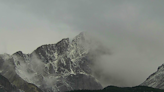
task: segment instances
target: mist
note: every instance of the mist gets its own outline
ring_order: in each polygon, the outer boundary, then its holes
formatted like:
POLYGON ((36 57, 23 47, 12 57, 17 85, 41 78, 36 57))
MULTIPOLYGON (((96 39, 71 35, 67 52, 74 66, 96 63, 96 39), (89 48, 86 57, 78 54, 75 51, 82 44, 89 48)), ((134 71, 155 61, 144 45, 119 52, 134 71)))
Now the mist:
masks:
POLYGON ((146 38, 140 35, 130 34, 132 35, 114 34, 110 33, 107 38, 105 35, 96 34, 92 33, 91 34, 96 36, 102 43, 105 47, 109 49, 110 53, 111 54, 104 54, 99 56, 101 57, 97 57, 93 60, 95 60, 95 64, 93 68, 94 75, 104 87, 108 86, 109 85, 116 85, 121 87, 134 86, 140 85, 141 83, 145 81, 148 76, 157 70, 158 66, 162 65, 163 63, 163 54, 164 56, 163 44, 160 43, 162 42, 155 41, 151 39, 146 38))
POLYGON ((48 74, 45 68, 45 63, 41 60, 39 59, 35 53, 31 54, 31 59, 26 61, 25 63, 22 59, 22 62, 21 60, 16 57, 18 56, 14 56, 15 59, 18 60, 15 65, 17 65, 16 69, 16 73, 22 78, 26 81, 30 83, 32 83, 38 86, 39 87, 44 86, 42 87, 49 88, 50 88, 54 86, 56 81, 55 74, 48 74))
POLYGON ((63 38, 67 38, 68 37, 72 38, 79 33, 85 31, 89 31, 99 39, 100 39, 103 44, 110 49, 112 55, 104 55, 96 59, 95 75, 104 86, 110 85, 123 86, 133 86, 141 84, 150 74, 156 71, 157 67, 163 63, 164 48, 164 29, 163 25, 164 23, 163 0, 123 0, 116 0, 118 1, 110 0, 101 0, 103 1, 95 0, 73 0, 69 1, 59 0, 61 1, 54 0, 50 0, 46 1, 42 0, 16 0, 14 1, 0 0, 0 6, 1 14, 0 21, 0 36, 1 37, 0 44, 0 53, 7 53, 11 54, 15 52, 20 50, 26 53, 31 53, 34 49, 43 44, 55 43, 63 38))

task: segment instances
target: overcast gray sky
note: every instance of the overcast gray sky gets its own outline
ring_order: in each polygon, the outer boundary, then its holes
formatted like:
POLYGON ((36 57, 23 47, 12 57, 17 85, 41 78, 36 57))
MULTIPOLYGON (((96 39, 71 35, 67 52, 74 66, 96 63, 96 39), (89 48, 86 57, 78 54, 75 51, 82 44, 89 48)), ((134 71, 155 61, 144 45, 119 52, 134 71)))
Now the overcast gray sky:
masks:
MULTIPOLYGON (((23 51, 25 53, 30 53, 39 46, 43 44, 55 43, 63 38, 70 37, 72 38, 80 32, 85 31, 90 31, 96 34, 103 40, 106 45, 110 47, 114 54, 109 58, 105 57, 103 61, 101 61, 105 63, 105 68, 110 69, 109 74, 113 70, 117 70, 112 76, 120 76, 122 77, 115 80, 123 79, 128 82, 127 85, 136 85, 140 83, 146 79, 146 77, 156 70, 156 68, 164 62, 164 39, 164 17, 164 13, 163 8, 164 0, 0 0, 0 53, 7 53, 11 54, 19 50, 23 51), (119 65, 119 68, 114 67, 119 65), (120 72, 124 72, 123 74, 120 72), (133 78, 129 77, 132 76, 133 78)), ((119 84, 115 83, 117 85, 123 85, 119 84)), ((109 71, 105 71, 106 73, 109 71)))

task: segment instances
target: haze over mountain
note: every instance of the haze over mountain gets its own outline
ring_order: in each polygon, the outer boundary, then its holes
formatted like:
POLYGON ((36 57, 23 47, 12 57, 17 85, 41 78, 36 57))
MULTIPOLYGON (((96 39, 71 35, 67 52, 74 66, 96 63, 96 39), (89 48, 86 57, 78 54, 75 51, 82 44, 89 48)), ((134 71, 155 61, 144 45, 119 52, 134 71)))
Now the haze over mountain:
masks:
MULTIPOLYGON (((65 38, 58 42, 54 44, 46 44, 39 47, 29 54, 25 54, 19 51, 11 55, 7 54, 0 54, 0 90, 10 92, 16 90, 16 92, 62 92, 74 90, 85 90, 83 89, 94 90, 104 91, 102 86, 104 86, 104 80, 108 81, 108 85, 113 85, 111 81, 116 81, 110 76, 114 76, 112 75, 106 74, 105 70, 106 66, 102 68, 101 64, 108 64, 103 61, 105 57, 109 57, 113 54, 109 48, 91 35, 87 32, 83 32, 72 39, 74 40, 69 41, 69 38, 65 38), (2 77, 5 76, 6 78, 2 77)), ((163 89, 164 88, 163 75, 164 71, 163 65, 158 68, 158 71, 149 76, 145 82, 141 84, 141 86, 137 87, 127 88, 109 87, 108 91, 112 90, 116 91, 120 90, 128 91, 132 90, 149 91, 160 92, 164 90, 153 89, 146 87, 141 87, 146 86, 163 89)), ((121 82, 125 80, 120 80, 117 82, 121 82)), ((120 76, 115 76, 118 77, 120 76)))
POLYGON ((75 0, 68 1, 44 0, 15 0, 11 1, 5 0, 0 0, 0 9, 1 13, 0 20, 0 54, 7 53, 12 55, 12 54, 18 51, 22 51, 24 53, 30 53, 35 50, 39 46, 46 44, 52 44, 56 43, 62 39, 69 37, 71 41, 75 36, 81 32, 86 31, 95 36, 107 47, 110 49, 111 55, 104 55, 94 61, 101 61, 101 63, 97 62, 95 67, 98 69, 101 74, 106 76, 102 77, 97 76, 97 80, 98 78, 104 86, 111 85, 109 84, 120 86, 133 86, 138 85, 144 81, 152 72, 156 71, 156 68, 162 64, 164 59, 163 54, 164 56, 164 40, 163 42, 164 36, 163 25, 164 23, 163 0, 123 0, 105 0, 101 1, 97 0, 83 0, 79 1, 75 0))

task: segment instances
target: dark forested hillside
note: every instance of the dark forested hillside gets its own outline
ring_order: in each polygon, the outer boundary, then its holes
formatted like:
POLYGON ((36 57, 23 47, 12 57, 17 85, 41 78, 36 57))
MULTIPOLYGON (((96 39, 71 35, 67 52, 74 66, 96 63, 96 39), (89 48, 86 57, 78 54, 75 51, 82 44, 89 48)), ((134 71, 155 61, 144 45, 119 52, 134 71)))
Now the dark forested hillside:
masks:
POLYGON ((119 87, 113 86, 109 86, 101 90, 79 90, 69 91, 72 92, 164 92, 164 90, 152 88, 150 87, 143 86, 129 87, 119 87))

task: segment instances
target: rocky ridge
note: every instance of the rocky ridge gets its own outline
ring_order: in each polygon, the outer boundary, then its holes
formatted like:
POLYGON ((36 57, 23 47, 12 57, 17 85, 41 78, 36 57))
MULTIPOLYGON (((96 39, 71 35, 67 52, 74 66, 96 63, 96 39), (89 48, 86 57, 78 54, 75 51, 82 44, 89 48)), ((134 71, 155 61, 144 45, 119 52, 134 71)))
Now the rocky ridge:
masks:
POLYGON ((0 66, 1 72, 1 74, 5 76, 14 84, 20 84, 22 83, 16 83, 19 81, 14 81, 15 77, 15 75, 21 79, 25 82, 34 84, 38 87, 45 92, 54 92, 58 91, 62 92, 71 90, 80 89, 102 89, 102 87, 98 80, 93 77, 92 72, 92 66, 94 63, 94 58, 100 55, 105 54, 109 54, 109 50, 106 48, 102 46, 102 44, 90 38, 87 33, 83 32, 78 35, 70 42, 69 43, 69 38, 62 39, 62 40, 55 44, 51 44, 43 45, 39 47, 30 54, 25 54, 20 51, 17 52, 12 55, 2 55, 0 61, 0 63, 6 63, 7 67, 3 67, 6 65, 0 66), (11 72, 6 72, 6 70, 10 71, 11 72))

